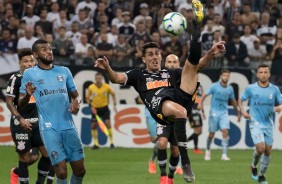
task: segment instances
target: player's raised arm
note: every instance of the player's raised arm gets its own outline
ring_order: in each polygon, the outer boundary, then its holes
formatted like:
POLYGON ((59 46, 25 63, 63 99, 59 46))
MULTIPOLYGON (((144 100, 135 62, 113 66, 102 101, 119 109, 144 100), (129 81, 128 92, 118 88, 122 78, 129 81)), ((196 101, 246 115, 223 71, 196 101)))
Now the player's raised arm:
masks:
POLYGON ((224 41, 220 41, 220 42, 215 43, 208 52, 208 53, 203 56, 200 60, 198 67, 198 70, 201 70, 202 69, 209 64, 209 63, 216 55, 220 54, 224 54, 226 50, 225 49, 225 45, 224 47, 225 42, 224 41))
POLYGON ((112 70, 109 64, 109 63, 108 59, 104 56, 103 58, 99 58, 95 61, 94 66, 95 67, 99 68, 103 70, 104 70, 107 75, 109 79, 112 83, 120 84, 124 84, 126 81, 126 75, 122 74, 124 73, 119 73, 112 70))
MULTIPOLYGON (((29 82, 25 85, 25 89, 26 93, 20 93, 20 94, 18 102, 18 106, 21 108, 25 107, 28 104, 33 93, 35 92, 36 88, 31 82, 29 82)), ((23 82, 22 85, 24 84, 23 82)))

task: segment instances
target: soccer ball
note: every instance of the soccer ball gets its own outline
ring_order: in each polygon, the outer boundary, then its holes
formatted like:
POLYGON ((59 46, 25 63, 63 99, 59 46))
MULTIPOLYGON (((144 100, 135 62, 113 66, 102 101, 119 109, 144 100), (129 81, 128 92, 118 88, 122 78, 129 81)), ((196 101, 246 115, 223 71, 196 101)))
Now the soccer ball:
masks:
POLYGON ((170 34, 175 36, 180 34, 184 32, 186 32, 185 31, 187 27, 187 23, 185 18, 181 13, 175 12, 171 12, 167 14, 166 14, 163 19, 162 22, 162 26, 165 31, 170 34))

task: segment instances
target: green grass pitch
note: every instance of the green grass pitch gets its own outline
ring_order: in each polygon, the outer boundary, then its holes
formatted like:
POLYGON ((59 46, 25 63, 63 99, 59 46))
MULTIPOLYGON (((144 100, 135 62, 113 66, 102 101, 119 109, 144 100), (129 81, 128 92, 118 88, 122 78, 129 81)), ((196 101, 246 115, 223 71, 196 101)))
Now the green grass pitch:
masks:
MULTIPOLYGON (((152 175, 148 173, 148 160, 151 154, 151 149, 134 149, 118 148, 111 150, 108 148, 104 148, 97 150, 92 150, 89 148, 85 148, 85 153, 86 157, 85 164, 87 170, 83 184, 159 184, 159 169, 156 175, 152 175)), ((203 155, 196 155, 189 152, 190 157, 195 175, 196 175, 196 184, 251 184, 256 183, 251 180, 249 167, 251 162, 252 154, 253 150, 229 150, 229 155, 232 161, 220 161, 221 154, 221 150, 212 150, 212 161, 204 161, 203 155)), ((14 147, 10 146, 0 146, 0 184, 8 184, 10 175, 9 174, 11 168, 14 167, 17 162, 17 155, 14 151, 14 147)), ((273 152, 269 168, 266 175, 267 180, 271 184, 277 184, 281 183, 281 166, 282 160, 281 151, 273 151, 273 152)), ((35 183, 37 163, 29 168, 30 174, 30 183, 35 183)), ((175 177, 175 184, 183 184, 185 183, 181 176, 177 175, 175 177)), ((70 167, 68 167, 69 175, 70 177, 70 167)))

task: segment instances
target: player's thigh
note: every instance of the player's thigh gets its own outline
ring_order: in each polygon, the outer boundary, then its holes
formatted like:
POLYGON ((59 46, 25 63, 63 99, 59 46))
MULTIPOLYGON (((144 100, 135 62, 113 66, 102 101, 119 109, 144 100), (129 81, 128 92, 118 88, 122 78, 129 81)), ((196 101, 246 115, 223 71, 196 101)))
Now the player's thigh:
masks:
POLYGON ((254 144, 256 145, 260 143, 263 143, 264 146, 265 141, 264 134, 261 128, 259 127, 250 127, 250 131, 252 139, 254 144))
POLYGON ((82 143, 79 137, 79 135, 76 129, 67 129, 69 130, 64 130, 63 135, 64 133, 63 138, 64 150, 65 150, 67 158, 66 159, 68 162, 81 160, 84 159, 84 152, 82 143))
POLYGON ((11 131, 12 137, 16 147, 16 152, 20 153, 19 154, 19 155, 23 155, 31 150, 32 146, 31 141, 32 132, 30 131, 25 130, 19 125, 11 124, 11 131))
POLYGON ((193 94, 194 94, 197 87, 198 78, 197 77, 197 65, 193 65, 186 60, 185 63, 185 64, 182 70, 181 77, 181 81, 180 88, 187 93, 192 95, 193 94))
POLYGON ((41 130, 40 133, 42 140, 44 144, 49 157, 51 162, 53 166, 61 162, 66 159, 66 154, 64 148, 62 136, 61 131, 56 131, 52 129, 47 129, 49 130, 41 130))
POLYGON ((220 129, 219 124, 219 116, 217 115, 213 115, 211 112, 211 115, 209 117, 209 132, 210 132, 214 133, 220 129))
POLYGON ((226 114, 218 115, 219 119, 218 122, 219 120, 219 126, 220 130, 226 130, 224 129, 229 130, 230 128, 230 123, 228 118, 228 114, 224 113, 226 114))
POLYGON ((32 147, 37 147, 37 148, 42 146, 44 145, 40 135, 39 127, 38 126, 34 126, 32 129, 32 133, 31 140, 32 147))
POLYGON ((151 138, 153 138, 157 137, 157 124, 153 117, 151 115, 147 115, 146 118, 146 123, 149 134, 151 138))
POLYGON ((266 145, 271 146, 273 145, 273 128, 271 127, 272 128, 267 128, 263 129, 264 136, 265 142, 266 145))

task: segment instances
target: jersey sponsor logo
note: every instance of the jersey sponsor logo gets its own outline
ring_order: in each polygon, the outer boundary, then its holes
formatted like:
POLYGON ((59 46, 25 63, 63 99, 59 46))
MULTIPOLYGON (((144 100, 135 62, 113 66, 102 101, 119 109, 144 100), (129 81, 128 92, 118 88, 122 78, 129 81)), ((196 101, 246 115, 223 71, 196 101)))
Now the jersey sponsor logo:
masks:
POLYGON ((269 99, 272 99, 273 98, 273 94, 270 94, 269 97, 269 99))
POLYGON ((16 140, 28 140, 28 134, 18 133, 20 134, 16 133, 15 136, 16 140))
POLYGON ((51 128, 52 126, 51 122, 46 122, 45 125, 46 128, 51 128))
POLYGON ((275 105, 271 102, 254 102, 254 106, 273 106, 275 105))
POLYGON ((160 80, 156 80, 152 81, 146 82, 146 85, 148 90, 161 87, 168 86, 170 86, 167 84, 169 84, 167 80, 164 81, 160 80))
POLYGON ((151 102, 152 106, 153 109, 157 107, 159 105, 161 98, 162 97, 154 97, 156 96, 153 97, 151 102))
POLYGON ((57 78, 58 81, 64 81, 64 77, 62 75, 58 75, 57 78))
POLYGON ((43 84, 44 83, 44 79, 40 79, 38 80, 37 81, 38 84, 43 84))
POLYGON ((39 91, 40 97, 44 96, 45 95, 50 95, 62 93, 67 93, 67 90, 66 89, 58 88, 60 89, 51 90, 45 89, 41 91, 39 91))
POLYGON ((25 142, 22 141, 18 141, 20 142, 16 142, 18 143, 17 148, 19 150, 24 150, 25 148, 25 142))

